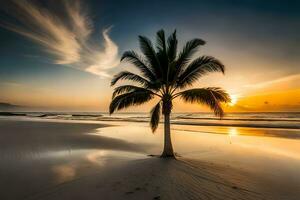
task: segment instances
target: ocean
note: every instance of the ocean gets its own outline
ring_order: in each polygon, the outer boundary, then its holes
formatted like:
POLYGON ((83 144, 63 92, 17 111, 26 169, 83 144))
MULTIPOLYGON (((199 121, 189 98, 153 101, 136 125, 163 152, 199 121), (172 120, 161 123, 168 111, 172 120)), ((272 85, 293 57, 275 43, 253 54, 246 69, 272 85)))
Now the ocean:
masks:
MULTIPOLYGON (((245 113, 226 113, 225 117, 221 119, 215 116, 211 113, 173 113, 171 116, 171 123, 178 125, 209 126, 236 127, 270 128, 291 129, 300 129, 300 112, 249 112, 245 113)), ((31 118, 46 119, 90 121, 108 121, 137 122, 148 122, 150 118, 150 114, 143 112, 134 112, 118 113, 111 115, 107 113, 103 112, 0 112, 0 116, 5 117, 31 118)))

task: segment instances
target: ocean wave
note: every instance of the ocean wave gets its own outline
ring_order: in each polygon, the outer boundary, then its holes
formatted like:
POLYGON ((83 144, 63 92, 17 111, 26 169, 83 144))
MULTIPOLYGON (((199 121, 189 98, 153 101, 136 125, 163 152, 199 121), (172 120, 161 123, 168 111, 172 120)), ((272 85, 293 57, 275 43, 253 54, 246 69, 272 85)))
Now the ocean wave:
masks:
MULTIPOLYGON (((300 119, 298 118, 294 119, 280 118, 222 118, 222 120, 226 120, 239 121, 279 121, 296 122, 300 122, 300 119)), ((179 119, 184 119, 201 120, 219 120, 219 118, 215 117, 193 117, 179 116, 174 118, 179 119)))
MULTIPOLYGON (((230 114, 226 117, 221 120, 217 118, 210 114, 201 114, 204 117, 199 117, 200 114, 196 114, 192 113, 178 114, 174 113, 171 119, 171 123, 177 125, 207 126, 223 126, 263 128, 272 128, 295 129, 300 129, 300 113, 263 113, 259 114, 255 113, 238 113, 230 114), (252 117, 254 116, 261 116, 258 118, 252 117)), ((9 116, 21 117, 38 118, 45 119, 72 120, 95 121, 108 121, 114 122, 118 121, 123 122, 149 122, 149 113, 131 113, 117 114, 112 116, 106 113, 74 112, 26 112, 0 112, 0 116, 4 116, 11 117, 9 116)))

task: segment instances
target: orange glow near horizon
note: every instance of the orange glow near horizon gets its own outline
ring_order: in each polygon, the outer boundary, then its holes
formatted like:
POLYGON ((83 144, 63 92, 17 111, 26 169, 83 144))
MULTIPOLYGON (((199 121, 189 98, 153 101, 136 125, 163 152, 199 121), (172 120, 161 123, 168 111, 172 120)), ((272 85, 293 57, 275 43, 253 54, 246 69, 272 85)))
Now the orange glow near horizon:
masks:
MULTIPOLYGON (((100 93, 94 94, 93 89, 82 91, 61 93, 60 95, 45 91, 41 91, 34 93, 27 93, 26 88, 21 87, 19 88, 7 88, 7 91, 3 90, 8 95, 1 99, 0 102, 8 102, 19 105, 23 105, 31 107, 38 107, 42 109, 46 108, 50 110, 65 110, 88 111, 108 111, 108 106, 110 102, 111 96, 110 90, 100 93)), ((224 106, 224 110, 227 112, 281 112, 288 111, 295 112, 300 111, 300 89, 296 89, 277 91, 271 91, 275 88, 270 88, 264 92, 260 90, 251 90, 251 92, 240 94, 230 93, 232 102, 224 106)), ((174 103, 174 108, 173 112, 207 112, 210 110, 205 106, 185 103, 178 99, 174 103)), ((130 112, 143 111, 148 112, 157 100, 154 100, 142 106, 134 107, 124 110, 130 112)))
POLYGON ((280 111, 299 111, 300 109, 300 88, 295 90, 281 91, 268 93, 264 94, 251 95, 243 97, 238 100, 235 105, 227 109, 229 111, 255 111, 259 112, 270 111, 270 112, 275 111, 273 112, 280 111))

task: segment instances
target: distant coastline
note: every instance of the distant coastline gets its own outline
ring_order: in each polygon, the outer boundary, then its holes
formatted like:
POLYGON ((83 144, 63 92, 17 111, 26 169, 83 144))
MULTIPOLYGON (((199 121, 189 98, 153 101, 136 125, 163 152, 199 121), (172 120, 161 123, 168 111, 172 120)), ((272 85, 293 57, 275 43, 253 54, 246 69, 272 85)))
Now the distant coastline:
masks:
POLYGON ((6 111, 15 110, 19 110, 21 108, 25 108, 25 107, 20 105, 16 105, 4 102, 0 102, 0 111, 6 111))

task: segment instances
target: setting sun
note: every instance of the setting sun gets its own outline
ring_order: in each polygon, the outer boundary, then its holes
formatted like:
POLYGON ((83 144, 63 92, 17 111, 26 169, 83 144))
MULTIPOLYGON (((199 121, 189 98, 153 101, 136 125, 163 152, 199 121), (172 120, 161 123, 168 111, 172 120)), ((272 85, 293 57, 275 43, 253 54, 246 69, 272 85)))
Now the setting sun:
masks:
POLYGON ((233 106, 236 105, 236 104, 238 100, 238 95, 234 94, 230 94, 231 102, 230 101, 229 106, 233 106))

